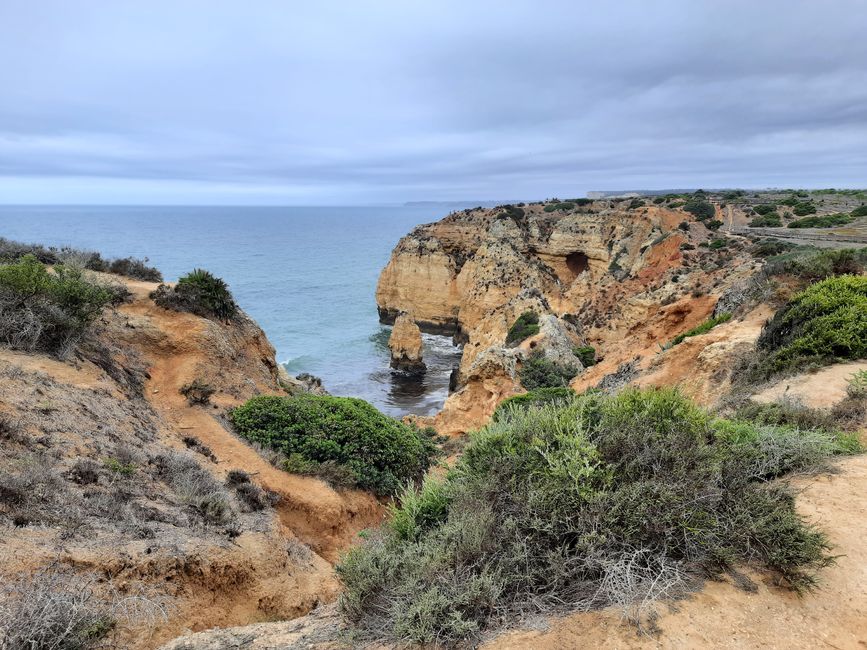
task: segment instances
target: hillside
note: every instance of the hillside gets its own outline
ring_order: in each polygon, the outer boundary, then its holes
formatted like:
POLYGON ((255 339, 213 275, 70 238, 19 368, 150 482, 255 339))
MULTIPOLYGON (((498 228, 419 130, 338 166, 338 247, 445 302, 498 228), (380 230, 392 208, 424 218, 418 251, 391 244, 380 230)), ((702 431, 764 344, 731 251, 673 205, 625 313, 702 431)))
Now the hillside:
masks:
POLYGON ((292 379, 281 376, 272 347, 259 327, 242 312, 228 323, 157 307, 149 296, 158 284, 92 273, 94 278, 125 286, 129 294, 123 303, 104 312, 93 333, 64 361, 45 354, 20 352, 0 347, 0 412, 3 436, 0 457, 0 513, 4 525, 2 579, 7 586, 20 585, 35 604, 36 592, 27 592, 27 584, 37 575, 47 589, 88 589, 101 596, 109 591, 130 617, 119 617, 121 648, 152 648, 185 631, 298 616, 336 596, 338 587, 331 564, 359 530, 379 522, 383 507, 369 494, 351 490, 336 491, 320 480, 291 474, 277 468, 229 430, 224 410, 260 393, 284 394, 292 379), (179 390, 198 378, 215 391, 206 405, 191 405, 179 390))
POLYGON ((780 225, 799 240, 791 244, 747 223, 774 210, 788 224, 810 203, 818 216, 858 211, 859 195, 830 193, 802 196, 789 191, 545 202, 463 210, 416 228, 399 241, 380 277, 375 298, 382 322, 402 321, 406 342, 425 331, 453 336, 464 348, 444 409, 435 418, 388 419, 363 401, 325 396, 320 384, 286 376, 262 330, 236 307, 223 281, 197 269, 173 286, 140 279, 148 269, 32 247, 0 246, 0 523, 4 528, 3 606, 50 602, 109 602, 110 613, 83 626, 87 649, 105 641, 136 649, 403 647, 410 642, 446 647, 757 647, 800 644, 854 647, 865 634, 864 442, 867 423, 867 249, 858 249, 859 233, 827 234, 780 225))

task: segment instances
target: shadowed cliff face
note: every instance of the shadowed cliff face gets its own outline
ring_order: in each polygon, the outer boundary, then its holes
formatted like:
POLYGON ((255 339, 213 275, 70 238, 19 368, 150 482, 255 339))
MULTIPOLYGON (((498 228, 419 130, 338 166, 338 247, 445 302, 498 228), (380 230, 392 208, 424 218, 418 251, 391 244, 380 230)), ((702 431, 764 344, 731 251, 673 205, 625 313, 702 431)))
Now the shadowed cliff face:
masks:
POLYGON ((716 235, 687 212, 653 205, 630 208, 626 202, 602 200, 559 210, 552 203, 467 210, 454 213, 436 223, 419 226, 399 241, 380 277, 375 297, 382 321, 391 323, 398 313, 409 312, 424 331, 453 334, 464 346, 458 377, 459 390, 450 396, 436 422, 447 433, 457 433, 480 425, 503 398, 523 390, 517 374, 528 355, 541 351, 579 369, 578 359, 566 359, 562 349, 569 341, 575 346, 593 345, 606 368, 654 353, 671 338, 707 319, 723 291, 752 274, 758 266, 743 251, 742 239, 722 251, 701 247, 716 235), (504 356, 506 334, 519 315, 527 310, 554 316, 546 331, 526 340, 504 356))

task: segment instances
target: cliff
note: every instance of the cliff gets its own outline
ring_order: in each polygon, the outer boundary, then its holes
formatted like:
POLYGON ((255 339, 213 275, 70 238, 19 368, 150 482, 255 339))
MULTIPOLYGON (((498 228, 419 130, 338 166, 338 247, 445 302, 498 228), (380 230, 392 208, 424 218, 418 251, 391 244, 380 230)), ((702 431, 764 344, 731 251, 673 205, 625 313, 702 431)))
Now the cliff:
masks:
MULTIPOLYGON (((615 199, 590 202, 534 204, 460 211, 432 224, 419 226, 399 241, 379 279, 376 298, 381 320, 390 323, 398 312, 411 312, 423 331, 451 334, 465 345, 457 378, 458 390, 450 396, 435 423, 442 432, 456 434, 480 426, 502 399, 523 390, 516 374, 526 357, 537 350, 550 357, 553 345, 561 362, 581 370, 578 358, 567 359, 563 348, 593 346, 601 364, 591 372, 600 379, 625 363, 647 364, 672 337, 701 323, 713 312, 719 298, 732 288, 746 282, 758 269, 760 264, 743 250, 746 240, 733 241, 722 251, 707 247, 715 232, 682 210, 655 205, 636 206, 615 199), (542 332, 521 342, 515 350, 505 346, 507 333, 520 314, 528 310, 548 317, 542 332)), ((580 373, 575 385, 583 385, 580 373)))
POLYGON ((0 348, 0 476, 0 520, 4 521, 2 579, 7 586, 42 575, 59 589, 66 584, 115 594, 128 608, 137 603, 133 621, 119 617, 121 647, 152 648, 186 631, 298 616, 335 597, 338 587, 331 564, 359 530, 379 522, 384 509, 372 495, 354 490, 335 491, 323 481, 281 471, 230 431, 221 414, 256 394, 285 392, 272 347, 259 327, 242 313, 227 323, 160 308, 148 296, 157 284, 124 280, 131 295, 125 303, 106 311, 92 334, 67 361, 0 348), (214 392, 207 404, 193 405, 179 391, 196 380, 214 392))

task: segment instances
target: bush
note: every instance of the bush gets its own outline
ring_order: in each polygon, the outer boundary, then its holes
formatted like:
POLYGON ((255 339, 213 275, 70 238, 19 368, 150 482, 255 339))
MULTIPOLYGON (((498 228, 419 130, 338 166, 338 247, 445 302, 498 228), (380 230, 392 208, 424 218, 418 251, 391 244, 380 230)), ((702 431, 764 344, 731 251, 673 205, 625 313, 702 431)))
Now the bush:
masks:
POLYGON ((809 247, 804 247, 770 258, 766 266, 767 273, 771 275, 791 275, 810 280, 819 280, 835 276, 847 274, 862 274, 867 268, 867 249, 819 250, 809 247))
POLYGON ((861 370, 854 373, 847 382, 847 393, 849 397, 856 399, 862 399, 867 398, 867 370, 861 370))
POLYGON ((546 212, 563 211, 567 211, 571 210, 575 208, 575 203, 571 202, 559 202, 557 203, 552 203, 547 205, 542 209, 546 212))
POLYGON ((712 231, 717 231, 723 224, 723 222, 719 220, 714 219, 709 221, 705 222, 705 226, 712 231))
POLYGON ((575 392, 567 386, 552 387, 540 388, 507 398, 499 403, 492 416, 494 420, 506 416, 511 409, 524 409, 541 406, 541 405, 568 401, 575 396, 575 392))
POLYGON ((355 485, 382 495, 395 494, 409 482, 421 480, 436 453, 436 448, 429 435, 384 415, 362 399, 302 394, 294 396, 257 396, 232 411, 230 417, 237 432, 245 438, 281 452, 289 457, 287 468, 293 472, 298 465, 304 470, 299 473, 316 473, 316 468, 329 462, 351 472, 355 485))
POLYGON ((708 245, 709 249, 714 250, 719 250, 727 247, 727 241, 724 239, 715 239, 710 241, 708 245))
POLYGON ((628 205, 628 209, 636 209, 642 207, 644 207, 645 203, 643 200, 639 199, 633 199, 628 205))
POLYGON ((858 218, 857 217, 867 216, 867 205, 862 205, 850 212, 850 216, 858 218))
POLYGON ((707 333, 716 326, 730 320, 732 315, 729 313, 723 313, 718 316, 710 318, 699 325, 675 337, 667 347, 677 345, 687 338, 707 333))
POLYGON ((536 389, 567 386, 569 382, 579 372, 576 368, 569 366, 562 366, 546 358, 541 352, 533 352, 523 363, 519 372, 520 381, 524 388, 531 391, 536 389))
POLYGON ((155 462, 160 477, 178 496, 182 502, 188 505, 208 524, 220 526, 227 526, 233 523, 235 516, 230 504, 228 492, 209 472, 201 467, 195 459, 185 454, 170 452, 156 457, 155 462))
POLYGON ((782 222, 780 216, 775 212, 771 212, 755 218, 750 221, 749 227, 782 227, 782 222))
POLYGON ((507 333, 506 341, 506 345, 516 345, 529 337, 539 333, 539 315, 532 311, 526 311, 519 316, 507 333))
POLYGON ((799 216, 805 216, 811 214, 815 214, 817 210, 815 205, 811 203, 807 202, 799 202, 793 206, 793 211, 794 215, 799 216))
POLYGON ((179 393, 187 398, 189 405, 205 405, 209 403, 211 397, 217 390, 199 378, 195 378, 193 381, 184 385, 179 389, 179 393))
POLYGON ((584 367, 590 367, 596 364, 596 351, 594 347, 589 345, 587 346, 580 346, 573 349, 573 354, 578 357, 584 367))
POLYGON ((828 228, 841 225, 845 225, 854 221, 854 217, 843 213, 824 215, 804 218, 793 221, 788 224, 788 228, 828 228))
POLYGON ((109 263, 107 270, 111 273, 128 277, 134 279, 151 282, 162 282, 163 278, 161 272, 156 268, 147 266, 148 259, 141 260, 129 257, 128 258, 116 259, 109 263))
POLYGON ((774 213, 776 209, 776 205, 772 204, 761 204, 753 207, 754 212, 759 215, 768 215, 774 213))
POLYGON ((95 579, 85 580, 71 572, 53 571, 22 578, 13 583, 5 583, 0 592, 0 638, 3 648, 27 650, 85 650, 103 646, 103 640, 114 630, 116 619, 111 604, 98 597, 93 590, 95 579))
POLYGON ((698 221, 702 221, 712 219, 715 215, 715 210, 712 204, 702 199, 691 199, 682 206, 684 210, 694 215, 698 221))
POLYGON ((812 285, 792 298, 764 328, 757 342, 757 349, 763 356, 754 366, 751 373, 754 377, 767 378, 775 374, 824 365, 847 359, 859 359, 867 357, 867 277, 846 275, 830 278, 812 285))
POLYGON ((428 479, 420 490, 403 494, 391 522, 346 555, 336 569, 345 586, 339 608, 366 635, 398 643, 474 644, 485 630, 512 622, 522 615, 619 605, 638 619, 657 598, 676 595, 705 576, 715 576, 736 565, 749 564, 776 572, 798 591, 815 585, 817 570, 831 563, 826 538, 795 511, 793 491, 784 483, 766 484, 764 476, 823 462, 835 450, 821 435, 795 432, 713 419, 673 390, 626 390, 615 396, 585 394, 559 406, 512 410, 475 434, 455 467, 442 479, 428 479))
POLYGON ((159 306, 168 309, 193 313, 200 316, 217 318, 224 321, 232 319, 238 313, 238 308, 225 282, 221 279, 214 276, 206 270, 197 269, 180 278, 175 286, 161 285, 149 295, 159 306))
POLYGON ((25 255, 19 262, 0 266, 0 341, 11 347, 28 351, 40 350, 62 357, 72 349, 102 312, 114 300, 114 293, 107 288, 86 279, 81 270, 59 265, 51 271, 32 255, 25 255))

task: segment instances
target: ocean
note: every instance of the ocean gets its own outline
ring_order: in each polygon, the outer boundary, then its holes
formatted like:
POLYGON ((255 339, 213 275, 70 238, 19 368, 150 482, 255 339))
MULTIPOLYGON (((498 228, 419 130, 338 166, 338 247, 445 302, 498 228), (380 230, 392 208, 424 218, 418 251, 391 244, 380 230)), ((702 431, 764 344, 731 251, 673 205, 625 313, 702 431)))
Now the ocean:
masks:
POLYGON ((423 335, 428 372, 422 380, 410 379, 390 371, 387 344, 390 328, 378 323, 374 292, 377 279, 398 239, 417 225, 442 218, 448 209, 435 205, 412 205, 403 207, 258 207, 0 206, 0 237, 55 246, 67 245, 101 252, 106 257, 147 257, 170 282, 194 268, 204 268, 227 281, 239 305, 259 323, 277 350, 277 359, 293 374, 308 372, 321 378, 326 389, 334 395, 361 397, 394 417, 410 413, 425 415, 438 411, 447 396, 449 373, 459 362, 460 352, 447 337, 423 335))

